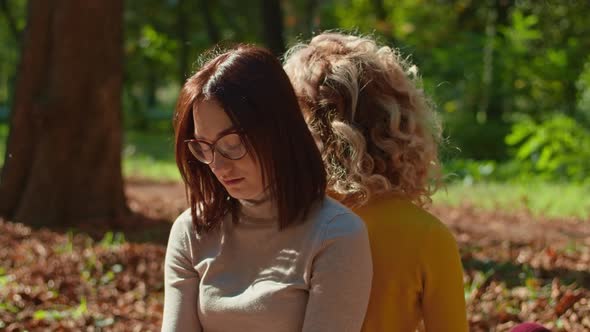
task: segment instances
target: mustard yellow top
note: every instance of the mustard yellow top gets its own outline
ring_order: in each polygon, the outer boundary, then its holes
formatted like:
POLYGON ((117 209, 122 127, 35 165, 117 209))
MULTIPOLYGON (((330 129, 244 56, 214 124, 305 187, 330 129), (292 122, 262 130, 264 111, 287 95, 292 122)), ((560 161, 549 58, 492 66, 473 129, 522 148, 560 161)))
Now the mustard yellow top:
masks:
POLYGON ((398 332, 414 332, 423 319, 426 331, 468 332, 464 295, 462 267, 456 241, 450 232, 442 222, 421 208, 408 201, 389 196, 372 200, 366 205, 354 211, 365 221, 368 230, 373 262, 373 277, 371 295, 362 331, 369 332, 391 331, 398 332))

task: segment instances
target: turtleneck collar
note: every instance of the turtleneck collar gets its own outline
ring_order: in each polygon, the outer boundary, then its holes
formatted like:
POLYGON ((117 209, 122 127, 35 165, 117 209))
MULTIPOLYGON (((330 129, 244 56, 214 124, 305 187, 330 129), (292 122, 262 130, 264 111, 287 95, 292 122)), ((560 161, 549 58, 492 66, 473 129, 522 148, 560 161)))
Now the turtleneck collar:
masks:
POLYGON ((240 220, 247 222, 271 222, 276 221, 278 214, 277 208, 274 201, 271 199, 270 190, 266 190, 253 199, 245 199, 239 200, 240 206, 240 220))

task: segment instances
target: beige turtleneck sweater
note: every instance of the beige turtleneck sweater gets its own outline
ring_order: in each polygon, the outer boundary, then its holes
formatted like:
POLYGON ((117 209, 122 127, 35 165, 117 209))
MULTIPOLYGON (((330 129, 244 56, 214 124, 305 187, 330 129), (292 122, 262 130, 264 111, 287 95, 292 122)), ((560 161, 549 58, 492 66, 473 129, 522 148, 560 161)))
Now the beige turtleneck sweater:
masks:
POLYGON ((204 331, 208 332, 259 331, 286 332, 291 331, 320 332, 339 331, 360 331, 367 306, 371 287, 372 265, 367 233, 363 221, 349 210, 330 198, 326 198, 310 215, 305 222, 279 231, 276 218, 267 216, 272 215, 268 202, 257 206, 242 206, 242 216, 236 225, 227 215, 219 229, 199 236, 193 228, 189 209, 180 215, 172 227, 165 258, 165 301, 162 331, 204 331))

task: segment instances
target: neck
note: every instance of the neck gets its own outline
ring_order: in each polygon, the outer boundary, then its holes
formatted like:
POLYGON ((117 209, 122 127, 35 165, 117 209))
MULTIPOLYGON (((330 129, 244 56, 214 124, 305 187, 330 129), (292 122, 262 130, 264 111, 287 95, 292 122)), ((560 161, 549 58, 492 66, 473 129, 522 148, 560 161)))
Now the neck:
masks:
POLYGON ((245 199, 239 200, 240 204, 240 214, 247 219, 261 220, 265 220, 276 219, 277 213, 276 206, 271 198, 268 190, 262 193, 258 196, 252 199, 245 199))

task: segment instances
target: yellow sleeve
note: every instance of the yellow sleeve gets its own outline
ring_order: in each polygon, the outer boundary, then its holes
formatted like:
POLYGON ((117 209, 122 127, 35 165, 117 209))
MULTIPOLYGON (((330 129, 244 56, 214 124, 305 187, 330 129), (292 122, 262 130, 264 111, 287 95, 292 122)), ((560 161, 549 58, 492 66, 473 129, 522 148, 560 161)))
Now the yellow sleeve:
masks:
POLYGON ((463 271, 457 244, 453 234, 440 222, 431 225, 425 246, 424 258, 425 266, 422 305, 425 327, 427 332, 440 331, 468 332, 463 283, 463 271))

